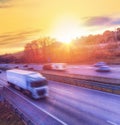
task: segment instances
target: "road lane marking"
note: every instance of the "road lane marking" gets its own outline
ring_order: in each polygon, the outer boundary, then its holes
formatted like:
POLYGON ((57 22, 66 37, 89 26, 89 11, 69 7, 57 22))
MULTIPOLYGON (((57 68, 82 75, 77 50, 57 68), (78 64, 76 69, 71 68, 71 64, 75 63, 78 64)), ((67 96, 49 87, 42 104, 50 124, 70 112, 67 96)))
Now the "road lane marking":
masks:
POLYGON ((106 121, 112 125, 119 125, 116 123, 108 120, 106 121))
POLYGON ((6 82, 0 79, 0 84, 3 86, 7 85, 6 84, 6 82))
MULTIPOLYGON (((27 99, 16 92, 12 91, 13 92, 25 100, 30 103, 37 108, 51 117, 62 124, 63 125, 69 125, 55 116, 51 114, 45 110, 36 105, 27 99)), ((11 92, 11 88, 10 90, 7 86, 7 90, 8 88, 11 92)))

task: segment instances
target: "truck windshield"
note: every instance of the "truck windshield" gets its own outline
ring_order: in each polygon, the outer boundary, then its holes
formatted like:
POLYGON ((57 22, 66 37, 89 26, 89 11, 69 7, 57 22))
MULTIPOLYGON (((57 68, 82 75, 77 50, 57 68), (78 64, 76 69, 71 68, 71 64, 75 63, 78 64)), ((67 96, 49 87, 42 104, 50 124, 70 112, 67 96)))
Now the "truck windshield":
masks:
POLYGON ((39 73, 33 73, 29 75, 30 77, 35 78, 44 77, 39 73))
POLYGON ((42 80, 44 81, 32 81, 31 83, 31 87, 38 87, 47 85, 47 80, 42 80))

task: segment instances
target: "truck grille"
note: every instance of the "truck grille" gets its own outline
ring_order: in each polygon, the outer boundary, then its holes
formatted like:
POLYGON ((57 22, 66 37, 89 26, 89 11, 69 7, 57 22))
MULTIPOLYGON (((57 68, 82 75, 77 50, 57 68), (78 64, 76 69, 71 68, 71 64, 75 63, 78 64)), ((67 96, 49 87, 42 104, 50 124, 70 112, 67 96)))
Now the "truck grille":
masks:
POLYGON ((39 90, 38 93, 40 95, 44 95, 46 91, 43 89, 44 90, 39 90))

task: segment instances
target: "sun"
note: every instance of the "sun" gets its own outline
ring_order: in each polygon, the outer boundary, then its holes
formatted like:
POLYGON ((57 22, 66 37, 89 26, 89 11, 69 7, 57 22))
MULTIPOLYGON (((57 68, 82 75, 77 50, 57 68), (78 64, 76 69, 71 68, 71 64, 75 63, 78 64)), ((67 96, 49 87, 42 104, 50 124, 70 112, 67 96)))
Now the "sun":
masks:
POLYGON ((79 29, 80 25, 79 22, 77 22, 79 21, 73 18, 64 17, 64 18, 59 19, 58 18, 54 24, 54 26, 52 28, 52 32, 51 36, 55 38, 57 38, 55 39, 61 42, 68 43, 70 42, 77 37, 80 36, 80 27, 79 29))

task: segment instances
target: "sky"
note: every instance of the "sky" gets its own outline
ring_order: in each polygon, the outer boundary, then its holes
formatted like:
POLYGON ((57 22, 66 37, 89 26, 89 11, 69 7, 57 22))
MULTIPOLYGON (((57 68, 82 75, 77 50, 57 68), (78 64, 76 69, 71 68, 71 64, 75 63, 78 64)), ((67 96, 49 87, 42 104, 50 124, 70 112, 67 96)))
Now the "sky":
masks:
POLYGON ((64 42, 68 42, 77 37, 85 36, 91 34, 95 34, 102 33, 106 30, 116 30, 117 26, 118 28, 120 24, 120 0, 23 0, 25 1, 17 0, 0 0, 0 54, 12 53, 23 50, 25 45, 33 40, 38 39, 45 36, 50 36, 51 38, 55 38, 56 40, 64 42))

